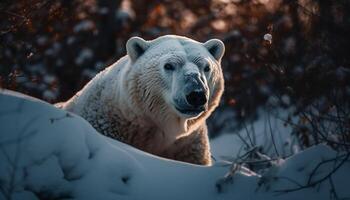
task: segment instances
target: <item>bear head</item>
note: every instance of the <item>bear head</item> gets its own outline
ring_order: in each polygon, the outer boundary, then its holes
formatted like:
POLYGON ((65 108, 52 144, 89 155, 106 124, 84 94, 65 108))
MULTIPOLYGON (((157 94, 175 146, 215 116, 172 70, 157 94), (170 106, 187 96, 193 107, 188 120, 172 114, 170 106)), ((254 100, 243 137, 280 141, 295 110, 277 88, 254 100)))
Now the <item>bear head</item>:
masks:
POLYGON ((129 58, 132 68, 130 74, 134 84, 129 88, 129 93, 137 103, 135 105, 149 118, 153 119, 166 132, 173 132, 176 137, 186 134, 199 127, 200 125, 218 105, 223 91, 224 81, 221 65, 221 60, 225 50, 223 42, 217 39, 212 39, 204 43, 201 43, 185 37, 171 35, 163 36, 151 41, 147 41, 139 37, 133 37, 128 40, 126 47, 129 58))

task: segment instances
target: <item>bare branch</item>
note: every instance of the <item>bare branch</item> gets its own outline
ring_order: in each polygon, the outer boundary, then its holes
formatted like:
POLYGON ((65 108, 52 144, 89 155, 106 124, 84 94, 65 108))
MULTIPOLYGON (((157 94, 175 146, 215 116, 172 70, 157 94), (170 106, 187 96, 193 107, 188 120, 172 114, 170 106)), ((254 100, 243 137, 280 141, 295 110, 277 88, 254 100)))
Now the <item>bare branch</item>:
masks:
POLYGON ((349 159, 350 155, 350 153, 347 153, 347 154, 339 156, 335 158, 330 159, 320 162, 315 168, 311 174, 306 184, 298 187, 287 189, 275 190, 274 192, 280 193, 284 193, 293 192, 309 188, 313 187, 319 184, 332 177, 333 174, 349 159), (312 181, 312 178, 316 172, 319 167, 324 164, 330 162, 335 162, 342 157, 344 157, 339 164, 323 177, 318 179, 314 181, 312 181))

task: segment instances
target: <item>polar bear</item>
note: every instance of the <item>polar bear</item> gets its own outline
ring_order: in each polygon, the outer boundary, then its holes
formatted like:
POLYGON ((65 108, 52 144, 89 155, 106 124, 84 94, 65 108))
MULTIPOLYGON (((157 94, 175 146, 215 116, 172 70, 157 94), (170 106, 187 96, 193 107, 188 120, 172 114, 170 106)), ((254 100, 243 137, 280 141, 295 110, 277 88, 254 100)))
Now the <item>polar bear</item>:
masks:
POLYGON ((173 35, 165 35, 150 41, 145 40, 139 37, 132 37, 126 43, 127 55, 98 74, 79 92, 66 102, 61 103, 56 106, 77 114, 89 121, 93 127, 103 134, 147 152, 163 157, 195 164, 206 165, 211 165, 211 157, 207 134, 206 119, 218 105, 224 89, 224 81, 221 66, 221 61, 225 48, 223 42, 217 39, 212 39, 204 43, 199 42, 185 37, 173 35))

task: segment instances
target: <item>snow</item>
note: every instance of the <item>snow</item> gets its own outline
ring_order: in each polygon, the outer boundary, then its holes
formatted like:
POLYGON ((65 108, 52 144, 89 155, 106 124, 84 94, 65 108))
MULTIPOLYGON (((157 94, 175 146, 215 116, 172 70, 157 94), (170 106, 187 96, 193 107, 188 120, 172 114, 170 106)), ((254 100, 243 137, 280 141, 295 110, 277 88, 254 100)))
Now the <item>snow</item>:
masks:
MULTIPOLYGON (((231 160, 238 157, 254 147, 261 148, 263 152, 271 157, 277 156, 276 151, 272 142, 273 137, 279 157, 280 156, 288 156, 297 153, 299 150, 295 144, 295 140, 292 127, 288 125, 284 122, 288 119, 290 111, 288 110, 278 109, 274 111, 259 110, 258 113, 259 117, 258 120, 244 124, 245 126, 233 133, 229 132, 223 134, 215 138, 210 141, 212 154, 217 160, 227 159, 231 160)), ((284 97, 287 104, 289 100, 288 97, 284 97)), ((296 119, 291 118, 292 122, 296 120, 296 119)))
MULTIPOLYGON (((215 200, 238 199, 327 199, 331 196, 331 184, 328 180, 315 187, 303 189, 293 192, 279 194, 278 190, 292 189, 296 186, 294 182, 287 181, 286 176, 302 185, 320 162, 331 159, 337 156, 343 156, 338 162, 327 162, 315 171, 312 181, 318 180, 326 175, 345 158, 343 152, 338 153, 323 145, 316 146, 299 153, 274 165, 266 174, 258 175, 245 170, 238 170, 233 176, 227 176, 230 166, 219 162, 210 167, 199 166, 165 159, 146 153, 97 133, 85 120, 78 116, 56 108, 49 104, 33 98, 9 91, 1 91, 0 99, 0 200, 5 199, 170 199, 211 199, 215 200)), ((339 198, 350 197, 350 192, 346 187, 350 182, 349 159, 332 174, 332 181, 336 188, 336 193, 339 198)))
POLYGON ((212 139, 210 142, 212 156, 217 160, 218 159, 222 159, 235 156, 236 157, 240 151, 240 149, 244 147, 239 139, 236 135, 225 133, 216 138, 212 139))
POLYGON ((72 45, 76 40, 77 39, 73 36, 69 36, 67 39, 66 43, 69 45, 72 45))
POLYGON ((75 60, 75 62, 77 65, 81 65, 82 64, 88 60, 92 58, 93 54, 93 51, 92 50, 88 48, 86 48, 82 49, 82 50, 78 56, 75 60))
POLYGON ((57 97, 57 92, 55 93, 54 91, 50 90, 45 90, 43 94, 43 98, 48 101, 54 101, 57 97))
POLYGON ((38 36, 37 41, 38 45, 42 46, 47 44, 47 43, 49 39, 45 36, 38 36))
POLYGON ((268 41, 271 45, 272 41, 272 35, 268 33, 266 35, 265 33, 263 37, 264 39, 264 40, 268 41))
POLYGON ((96 70, 88 69, 84 69, 82 73, 82 76, 87 77, 90 79, 94 78, 98 72, 96 70))
POLYGON ((95 25, 93 21, 88 20, 84 20, 78 23, 78 24, 74 26, 73 30, 75 33, 83 31, 88 31, 94 28, 95 25))
POLYGON ((51 48, 49 48, 45 51, 45 55, 49 56, 53 56, 58 54, 61 49, 61 45, 62 46, 60 43, 56 42, 54 42, 51 48))

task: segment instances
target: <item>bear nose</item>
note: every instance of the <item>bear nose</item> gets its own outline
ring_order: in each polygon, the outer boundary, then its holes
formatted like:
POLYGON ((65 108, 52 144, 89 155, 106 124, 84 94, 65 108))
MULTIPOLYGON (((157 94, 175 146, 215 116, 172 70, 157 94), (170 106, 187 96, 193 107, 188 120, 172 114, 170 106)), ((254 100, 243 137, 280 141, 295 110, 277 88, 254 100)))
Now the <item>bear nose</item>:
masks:
POLYGON ((189 104, 195 107, 197 107, 201 106, 205 104, 207 100, 205 93, 202 91, 194 91, 190 92, 187 96, 186 94, 186 99, 189 104))

